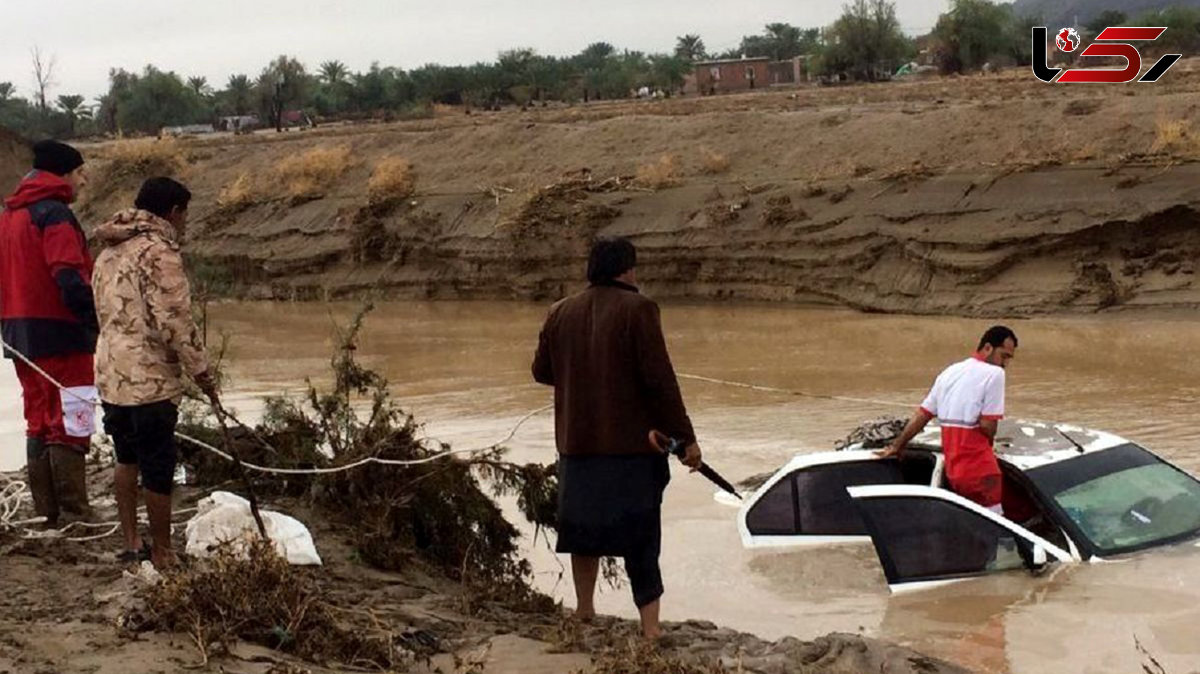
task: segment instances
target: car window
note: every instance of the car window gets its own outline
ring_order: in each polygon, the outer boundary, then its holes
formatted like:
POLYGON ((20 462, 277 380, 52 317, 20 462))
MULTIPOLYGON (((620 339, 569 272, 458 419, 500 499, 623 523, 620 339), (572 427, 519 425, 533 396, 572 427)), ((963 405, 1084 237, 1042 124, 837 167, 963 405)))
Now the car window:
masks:
POLYGON ((1032 546, 1024 539, 994 522, 955 503, 926 496, 891 496, 860 499, 858 503, 869 523, 874 544, 890 584, 945 579, 1022 568, 1032 546))
POLYGON ((1055 502, 1099 554, 1116 554, 1170 541, 1200 531, 1200 483, 1136 445, 1129 444, 1083 456, 1030 472, 1030 477, 1050 494, 1055 502))
POLYGON ((860 513, 847 492, 847 487, 854 486, 913 483, 929 485, 935 460, 929 455, 914 455, 913 459, 901 463, 895 460, 872 460, 818 465, 800 469, 775 484, 747 513, 747 527, 752 535, 804 535, 863 536, 867 533, 860 513))
POLYGON ((778 482, 755 503, 746 516, 747 527, 751 534, 760 535, 793 535, 797 533, 795 504, 793 499, 794 479, 789 475, 778 482))
POLYGON ((1057 502, 1098 548, 1111 549, 1138 547, 1151 542, 1173 538, 1200 528, 1200 484, 1165 464, 1158 464, 1131 468, 1088 481, 1056 495, 1057 502))

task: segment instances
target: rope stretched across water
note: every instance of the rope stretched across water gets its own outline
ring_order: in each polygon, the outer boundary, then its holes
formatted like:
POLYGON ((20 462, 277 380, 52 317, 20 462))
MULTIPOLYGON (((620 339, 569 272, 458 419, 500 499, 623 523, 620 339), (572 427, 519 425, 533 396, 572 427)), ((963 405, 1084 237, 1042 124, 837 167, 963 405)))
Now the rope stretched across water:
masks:
POLYGON ((677 373, 678 378, 691 380, 763 392, 776 393, 808 398, 835 401, 904 408, 911 408, 911 404, 893 401, 806 392, 801 390, 772 387, 683 373, 677 373))
MULTIPOLYGON (((466 449, 449 450, 418 459, 404 460, 369 457, 347 464, 325 468, 284 468, 264 466, 242 461, 244 468, 266 473, 295 475, 308 474, 327 474, 341 472, 372 463, 385 465, 404 466, 421 465, 459 454, 480 453, 493 450, 512 439, 523 425, 531 418, 553 408, 552 404, 531 411, 520 419, 504 438, 488 445, 466 449)), ((20 360, 62 392, 82 402, 95 406, 102 404, 99 400, 84 397, 59 382, 38 365, 0 339, 0 346, 20 360)), ((177 431, 174 436, 213 453, 228 461, 234 461, 232 455, 210 444, 177 431)))
MULTIPOLYGON (((268 474, 291 475, 315 475, 339 473, 370 464, 409 466, 426 464, 456 455, 480 453, 493 450, 513 439, 522 426, 532 418, 554 408, 551 404, 533 410, 521 417, 502 439, 484 446, 465 449, 449 450, 418 459, 403 460, 368 457, 346 464, 323 468, 286 468, 259 465, 243 461, 242 465, 247 469, 268 474)), ((737 388, 817 399, 862 404, 909 408, 909 404, 883 400, 815 393, 799 390, 773 387, 684 373, 678 373, 678 378, 737 388)), ((43 518, 19 521, 12 520, 29 495, 27 484, 7 477, 7 481, 0 489, 0 527, 22 527, 42 521, 43 518)), ((30 359, 0 339, 0 346, 48 381, 60 391, 94 407, 101 404, 99 400, 86 398, 62 384, 30 359)), ((119 529, 119 523, 108 522, 97 524, 74 523, 55 533, 26 531, 26 537, 32 538, 58 536, 72 526, 97 527, 110 527, 106 533, 89 536, 65 539, 75 541, 88 541, 112 535, 119 529)), ((177 438, 210 452, 230 462, 235 461, 232 455, 211 444, 176 431, 177 438)))

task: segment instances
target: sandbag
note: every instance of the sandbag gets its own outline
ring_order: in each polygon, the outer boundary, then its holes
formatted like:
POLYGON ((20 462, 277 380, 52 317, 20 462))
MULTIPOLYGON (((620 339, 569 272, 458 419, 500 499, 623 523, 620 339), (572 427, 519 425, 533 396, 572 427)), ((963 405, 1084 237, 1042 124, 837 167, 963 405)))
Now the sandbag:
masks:
MULTIPOLYGON (((188 522, 186 528, 186 554, 198 557, 208 557, 221 545, 228 542, 234 550, 243 554, 246 543, 258 537, 258 529, 250 509, 249 501, 230 492, 218 491, 199 501, 197 513, 188 522)), ((321 561, 310 532, 303 523, 285 514, 266 510, 260 510, 266 532, 278 552, 292 565, 322 565, 321 561)))

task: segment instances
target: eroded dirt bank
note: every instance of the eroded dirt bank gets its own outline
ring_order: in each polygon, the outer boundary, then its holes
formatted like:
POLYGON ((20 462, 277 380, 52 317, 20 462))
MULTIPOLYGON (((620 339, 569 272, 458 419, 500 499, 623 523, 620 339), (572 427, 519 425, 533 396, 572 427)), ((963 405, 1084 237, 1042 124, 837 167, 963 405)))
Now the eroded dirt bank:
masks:
POLYGON ((1042 86, 1022 70, 994 76, 775 92, 710 99, 596 105, 487 114, 444 111, 436 120, 173 142, 135 157, 112 143, 88 148, 99 176, 80 208, 88 225, 128 202, 142 174, 165 170, 182 175, 196 191, 191 249, 202 275, 217 292, 259 298, 322 298, 374 293, 407 298, 556 298, 578 286, 586 243, 597 233, 627 234, 642 249, 641 279, 656 298, 761 300, 830 303, 874 311, 979 315, 1101 310, 1116 307, 1191 307, 1200 302, 1194 278, 1200 147, 1190 133, 1200 72, 1180 67, 1163 86, 1103 91, 1042 86), (367 184, 384 161, 409 161, 412 181, 398 197, 372 203, 367 184))

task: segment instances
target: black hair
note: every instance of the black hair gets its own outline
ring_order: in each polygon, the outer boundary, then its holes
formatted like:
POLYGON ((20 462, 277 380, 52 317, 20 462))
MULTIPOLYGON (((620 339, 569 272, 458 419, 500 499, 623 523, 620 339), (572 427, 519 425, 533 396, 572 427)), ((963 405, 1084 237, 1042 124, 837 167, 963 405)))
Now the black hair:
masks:
POLYGON ((990 328, 984 333, 979 343, 977 350, 982 350, 986 345, 990 345, 995 348, 1001 347, 1007 339, 1011 339, 1015 348, 1019 344, 1017 336, 1009 327, 998 325, 990 328))
POLYGON ((146 180, 141 187, 135 201, 135 207, 149 212, 161 218, 167 219, 174 209, 186 210, 192 196, 190 191, 182 184, 170 178, 164 177, 154 177, 146 180))
POLYGON ((621 237, 603 237, 598 239, 593 243, 590 253, 587 268, 587 280, 593 284, 610 282, 636 266, 636 248, 628 239, 621 237))

